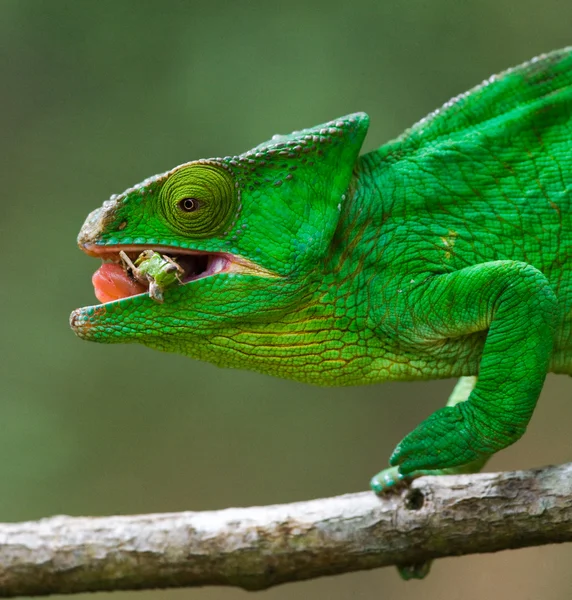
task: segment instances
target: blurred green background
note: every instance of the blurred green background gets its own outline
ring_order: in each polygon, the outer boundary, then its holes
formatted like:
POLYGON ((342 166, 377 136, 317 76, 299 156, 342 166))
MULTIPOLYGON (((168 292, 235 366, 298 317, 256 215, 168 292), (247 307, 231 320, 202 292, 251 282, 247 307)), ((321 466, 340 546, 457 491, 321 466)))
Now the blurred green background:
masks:
MULTIPOLYGON (((365 489, 370 476, 385 464, 394 445, 424 417, 443 404, 454 382, 380 385, 362 388, 320 389, 250 373, 226 370, 135 346, 104 346, 79 341, 67 327, 71 309, 95 302, 89 278, 99 264, 76 250, 75 237, 87 213, 109 196, 150 175, 191 159, 242 152, 277 133, 309 126, 362 109, 373 118, 365 149, 375 148, 447 100, 495 72, 549 50, 572 43, 572 5, 569 0, 439 0, 268 1, 0 0, 0 182, 0 243, 5 275, 0 291, 0 521, 26 520, 54 514, 95 515, 216 508, 295 501, 365 489)), ((572 591, 572 546, 547 547, 438 561, 427 581, 402 583, 392 568, 284 586, 255 595, 266 600, 372 598, 423 599, 569 599, 572 591)), ((527 436, 491 461, 489 469, 523 468, 570 460, 571 380, 550 375, 527 436)), ((229 589, 206 589, 121 594, 121 598, 227 600, 250 597, 246 592, 229 589)))

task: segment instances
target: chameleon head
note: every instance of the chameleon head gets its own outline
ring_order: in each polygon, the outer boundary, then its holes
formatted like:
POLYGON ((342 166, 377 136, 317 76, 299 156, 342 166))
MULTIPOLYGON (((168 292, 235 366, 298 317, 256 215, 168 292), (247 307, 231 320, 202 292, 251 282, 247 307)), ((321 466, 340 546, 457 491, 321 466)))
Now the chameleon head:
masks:
POLYGON ((315 289, 351 182, 353 169, 367 130, 368 116, 360 112, 320 126, 274 138, 239 156, 193 161, 148 179, 109 200, 87 217, 77 240, 82 251, 104 260, 120 281, 110 302, 74 310, 69 321, 76 334, 85 339, 103 342, 139 342, 157 348, 185 353, 211 362, 229 364, 229 353, 241 354, 231 339, 246 331, 256 331, 272 325, 279 329, 281 319, 307 302, 315 289), (133 259, 149 248, 173 260, 182 268, 181 283, 164 290, 164 302, 157 303, 141 286, 129 285, 128 275, 120 270, 119 251, 123 251, 133 259))

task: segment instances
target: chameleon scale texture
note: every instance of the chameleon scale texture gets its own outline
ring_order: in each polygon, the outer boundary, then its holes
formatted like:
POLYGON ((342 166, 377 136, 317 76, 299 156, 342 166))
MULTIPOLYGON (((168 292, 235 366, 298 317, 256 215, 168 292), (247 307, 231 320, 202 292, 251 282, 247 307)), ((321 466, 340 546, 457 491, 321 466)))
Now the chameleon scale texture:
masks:
POLYGON ((259 273, 223 272, 166 290, 163 305, 143 295, 73 311, 70 324, 81 338, 102 342, 137 342, 224 366, 247 369, 321 385, 351 385, 393 380, 414 380, 479 375, 467 398, 442 408, 425 420, 398 445, 390 461, 395 470, 376 480, 379 490, 406 476, 428 471, 475 470, 493 453, 516 441, 526 430, 547 372, 572 373, 572 48, 544 55, 494 77, 450 102, 380 149, 358 156, 368 125, 368 115, 357 113, 308 130, 277 137, 239 156, 195 161, 150 178, 110 200, 89 216, 79 236, 80 247, 149 245, 221 253, 245 259, 265 269, 259 273), (234 183, 232 215, 200 236, 185 235, 161 212, 161 191, 169 179, 190 165, 215 167, 234 183))

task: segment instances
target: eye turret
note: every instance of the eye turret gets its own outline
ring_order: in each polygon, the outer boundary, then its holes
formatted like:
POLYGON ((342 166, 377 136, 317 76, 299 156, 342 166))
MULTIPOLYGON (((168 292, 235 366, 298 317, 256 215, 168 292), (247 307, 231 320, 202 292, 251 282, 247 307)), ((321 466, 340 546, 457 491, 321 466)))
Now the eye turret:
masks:
POLYGON ((230 223, 238 208, 237 194, 232 175, 225 169, 219 165, 197 163, 184 166, 175 171, 164 183, 159 196, 161 210, 169 225, 178 232, 193 238, 205 238, 223 234, 230 223))

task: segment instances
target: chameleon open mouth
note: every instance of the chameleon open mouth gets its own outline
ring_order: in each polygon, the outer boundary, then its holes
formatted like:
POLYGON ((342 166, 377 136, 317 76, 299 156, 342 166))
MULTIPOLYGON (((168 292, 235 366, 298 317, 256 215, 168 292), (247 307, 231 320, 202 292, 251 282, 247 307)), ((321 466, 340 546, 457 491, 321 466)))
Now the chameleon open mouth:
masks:
POLYGON ((93 276, 92 281, 97 299, 102 303, 110 302, 150 292, 153 280, 135 277, 133 271, 126 267, 125 262, 121 255, 136 263, 144 251, 149 250, 161 256, 163 260, 178 265, 178 284, 185 284, 221 273, 236 273, 251 274, 268 277, 276 277, 277 275, 243 258, 226 253, 194 251, 165 246, 135 245, 100 246, 93 244, 86 244, 81 248, 89 255, 102 259, 103 263, 93 276))

